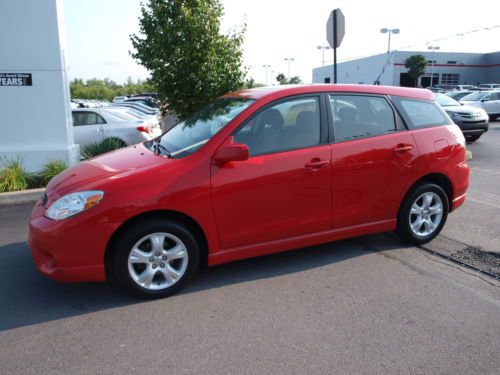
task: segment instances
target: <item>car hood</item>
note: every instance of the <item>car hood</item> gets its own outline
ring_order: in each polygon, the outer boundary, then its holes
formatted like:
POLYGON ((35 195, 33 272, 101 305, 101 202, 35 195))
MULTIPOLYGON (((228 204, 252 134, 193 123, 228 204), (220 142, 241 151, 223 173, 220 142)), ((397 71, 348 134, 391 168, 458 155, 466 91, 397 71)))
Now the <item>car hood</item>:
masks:
POLYGON ((464 104, 464 106, 474 107, 479 108, 477 107, 482 108, 482 102, 480 101, 465 101, 461 100, 460 102, 464 104))
POLYGON ((64 195, 72 192, 95 189, 110 181, 125 178, 131 174, 152 169, 172 163, 176 159, 171 159, 155 154, 141 144, 138 144, 102 155, 80 163, 64 171, 51 180, 46 189, 47 198, 49 202, 53 201, 64 195))
POLYGON ((477 113, 478 111, 478 107, 476 107, 466 104, 468 105, 456 106, 444 106, 443 109, 447 112, 454 112, 470 114, 477 113))

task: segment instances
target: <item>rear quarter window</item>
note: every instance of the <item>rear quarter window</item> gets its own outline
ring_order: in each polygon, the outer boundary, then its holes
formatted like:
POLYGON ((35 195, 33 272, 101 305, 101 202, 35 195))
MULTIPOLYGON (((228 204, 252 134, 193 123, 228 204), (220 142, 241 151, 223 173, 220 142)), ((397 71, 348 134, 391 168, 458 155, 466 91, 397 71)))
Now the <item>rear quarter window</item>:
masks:
POLYGON ((448 125, 453 123, 444 110, 434 101, 422 100, 399 97, 392 97, 391 99, 400 113, 408 127, 413 128, 434 127, 432 126, 448 125))

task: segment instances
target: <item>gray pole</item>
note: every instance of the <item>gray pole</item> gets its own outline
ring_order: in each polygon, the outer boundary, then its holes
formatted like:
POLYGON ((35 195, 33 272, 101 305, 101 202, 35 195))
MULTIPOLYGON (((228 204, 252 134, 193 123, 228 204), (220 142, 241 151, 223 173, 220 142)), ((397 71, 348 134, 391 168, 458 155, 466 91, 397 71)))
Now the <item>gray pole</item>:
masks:
POLYGON ((391 53, 390 52, 390 48, 391 36, 392 30, 389 30, 388 35, 389 33, 388 38, 388 49, 387 54, 391 53))
POLYGON ((335 85, 337 82, 337 54, 336 50, 337 46, 336 24, 336 14, 335 12, 333 19, 333 34, 334 44, 333 48, 334 56, 334 81, 335 85))

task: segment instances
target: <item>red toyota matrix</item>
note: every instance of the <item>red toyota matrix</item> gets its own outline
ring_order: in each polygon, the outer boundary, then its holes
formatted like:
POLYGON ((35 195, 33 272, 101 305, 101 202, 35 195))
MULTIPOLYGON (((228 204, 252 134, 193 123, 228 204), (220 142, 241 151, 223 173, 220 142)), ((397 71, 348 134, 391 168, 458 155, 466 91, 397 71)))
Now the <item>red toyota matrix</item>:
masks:
POLYGON ((81 163, 65 171, 52 180, 31 213, 29 242, 37 268, 44 274, 56 280, 73 282, 114 280, 126 289, 145 297, 163 297, 178 291, 195 273, 201 264, 213 265, 373 233, 395 230, 402 239, 418 244, 430 241, 442 230, 448 214, 464 202, 469 179, 469 169, 466 163, 464 138, 460 130, 434 100, 431 91, 394 87, 351 85, 299 85, 246 90, 221 97, 177 125, 157 139, 116 151, 81 163))

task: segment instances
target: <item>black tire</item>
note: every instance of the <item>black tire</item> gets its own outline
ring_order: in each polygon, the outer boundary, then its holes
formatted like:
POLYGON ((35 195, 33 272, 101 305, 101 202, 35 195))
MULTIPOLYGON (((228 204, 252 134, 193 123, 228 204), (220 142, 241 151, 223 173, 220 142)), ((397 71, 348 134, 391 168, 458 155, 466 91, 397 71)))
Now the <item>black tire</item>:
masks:
POLYGON ((478 140, 481 136, 481 134, 477 135, 472 135, 466 136, 466 141, 470 143, 472 143, 478 140))
POLYGON ((200 254, 199 245, 195 237, 188 228, 171 220, 159 218, 154 218, 135 223, 121 232, 114 244, 112 249, 112 257, 111 270, 113 279, 119 286, 140 297, 153 299, 166 297, 176 293, 194 276, 198 269, 200 258, 200 254), (164 232, 173 235, 182 241, 187 251, 187 267, 183 275, 174 284, 159 290, 152 290, 139 285, 132 277, 129 271, 128 259, 131 251, 136 243, 146 236, 160 232, 164 232))
POLYGON ((400 208, 397 219, 397 226, 396 233, 403 241, 414 244, 420 245, 428 242, 435 238, 440 233, 446 222, 449 209, 449 202, 446 192, 438 185, 427 182, 422 182, 412 188, 405 197, 400 208), (427 192, 434 193, 440 197, 442 205, 442 216, 440 222, 430 235, 420 236, 416 235, 412 229, 410 223, 411 218, 410 215, 411 208, 417 199, 427 192))

